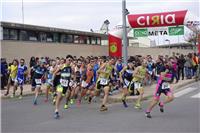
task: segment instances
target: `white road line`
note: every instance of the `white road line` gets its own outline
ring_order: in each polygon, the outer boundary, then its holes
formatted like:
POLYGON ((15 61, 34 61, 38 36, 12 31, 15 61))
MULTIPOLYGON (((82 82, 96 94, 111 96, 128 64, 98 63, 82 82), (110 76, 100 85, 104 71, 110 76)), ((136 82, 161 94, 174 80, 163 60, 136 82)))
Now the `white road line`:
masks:
POLYGON ((179 97, 193 91, 199 89, 197 88, 190 87, 186 89, 185 89, 174 94, 175 97, 179 97))
POLYGON ((190 97, 192 98, 200 98, 200 93, 197 94, 192 96, 190 97))

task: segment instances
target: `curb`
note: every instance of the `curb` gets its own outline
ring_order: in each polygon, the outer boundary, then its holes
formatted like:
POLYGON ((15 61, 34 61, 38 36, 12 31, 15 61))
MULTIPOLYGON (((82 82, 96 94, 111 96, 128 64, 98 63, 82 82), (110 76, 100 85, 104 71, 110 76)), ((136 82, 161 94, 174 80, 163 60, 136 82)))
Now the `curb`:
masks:
MULTIPOLYGON (((196 82, 194 78, 193 80, 186 82, 176 86, 176 87, 173 88, 174 92, 175 92, 181 88, 189 84, 196 82)), ((121 102, 121 97, 115 98, 109 97, 108 99, 109 103, 114 103, 121 102)), ((135 102, 137 98, 137 96, 131 96, 127 97, 127 102, 135 102)), ((151 98, 152 96, 153 98, 153 94, 145 94, 147 95, 144 94, 143 100, 147 100, 151 98)))

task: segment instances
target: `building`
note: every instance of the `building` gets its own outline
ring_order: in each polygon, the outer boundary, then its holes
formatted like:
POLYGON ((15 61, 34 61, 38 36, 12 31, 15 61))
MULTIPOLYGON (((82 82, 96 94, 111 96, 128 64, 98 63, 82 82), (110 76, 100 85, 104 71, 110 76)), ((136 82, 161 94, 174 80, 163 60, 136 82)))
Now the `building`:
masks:
POLYGON ((60 44, 58 43, 71 44, 82 44, 97 45, 101 45, 103 40, 107 40, 107 35, 98 33, 87 32, 83 31, 72 30, 55 28, 51 27, 47 27, 31 25, 15 23, 5 22, 1 22, 1 29, 3 33, 2 37, 0 38, 3 40, 25 41, 39 42, 48 43, 53 43, 60 44))

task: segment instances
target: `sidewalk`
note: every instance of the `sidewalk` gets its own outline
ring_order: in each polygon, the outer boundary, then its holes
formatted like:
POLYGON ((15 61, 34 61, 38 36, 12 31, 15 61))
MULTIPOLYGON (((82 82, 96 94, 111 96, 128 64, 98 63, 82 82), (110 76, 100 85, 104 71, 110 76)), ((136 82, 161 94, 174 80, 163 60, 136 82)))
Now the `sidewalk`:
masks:
MULTIPOLYGON (((179 82, 177 83, 170 84, 171 88, 172 86, 172 91, 175 92, 177 92, 178 89, 182 87, 187 85, 188 84, 195 82, 195 79, 187 79, 183 80, 179 80, 179 82)), ((156 87, 156 84, 154 84, 150 86, 145 86, 144 89, 144 98, 143 98, 144 100, 149 98, 152 97, 156 87)), ((109 97, 109 102, 121 102, 121 96, 122 94, 120 93, 109 97)), ((139 97, 137 96, 127 96, 127 102, 131 102, 137 99, 139 97)))
MULTIPOLYGON (((195 82, 195 80, 193 79, 189 79, 185 80, 181 80, 177 83, 175 84, 171 84, 171 86, 173 90, 173 92, 175 92, 180 88, 188 84, 195 82)), ((145 86, 144 91, 145 89, 144 94, 144 99, 146 99, 152 96, 154 92, 156 85, 157 84, 154 84, 150 86, 145 86)), ((121 93, 119 93, 112 96, 109 96, 109 102, 118 102, 120 101, 121 103, 121 93)), ((31 95, 35 93, 31 91, 31 85, 27 84, 25 85, 24 86, 23 95, 31 95)), ((8 96, 4 96, 4 95, 6 92, 6 90, 1 90, 1 98, 8 98, 12 95, 13 91, 13 86, 11 86, 10 91, 8 96)), ((130 101, 136 100, 135 99, 138 97, 136 96, 128 96, 127 99, 128 103, 130 101)), ((20 89, 19 86, 16 92, 16 96, 18 96, 20 92, 20 89)), ((42 88, 42 92, 45 92, 45 85, 43 85, 42 88)))

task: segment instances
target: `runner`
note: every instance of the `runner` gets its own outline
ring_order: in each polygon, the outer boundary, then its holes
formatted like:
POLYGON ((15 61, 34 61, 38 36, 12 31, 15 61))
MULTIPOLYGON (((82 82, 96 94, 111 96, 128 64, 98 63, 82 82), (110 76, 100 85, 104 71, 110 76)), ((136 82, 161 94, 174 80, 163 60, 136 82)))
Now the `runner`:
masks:
POLYGON ((40 91, 41 93, 41 89, 42 81, 44 78, 45 80, 46 72, 45 62, 42 62, 42 60, 40 60, 38 65, 37 65, 33 67, 34 75, 33 73, 32 87, 32 91, 35 91, 35 97, 33 101, 33 105, 37 105, 37 100, 39 93, 40 91))
POLYGON ((79 102, 80 105, 82 98, 83 97, 87 94, 87 97, 89 97, 88 99, 88 103, 91 103, 91 99, 92 99, 91 95, 91 91, 94 87, 93 77, 94 75, 94 70, 93 72, 94 64, 94 60, 92 59, 90 59, 90 63, 87 65, 86 74, 83 78, 81 86, 82 87, 81 92, 81 94, 78 102, 79 102))
POLYGON ((54 118, 57 119, 60 117, 59 112, 59 107, 61 103, 62 98, 65 96, 67 101, 66 102, 65 106, 69 107, 68 106, 68 102, 70 97, 71 89, 70 82, 72 78, 72 69, 70 65, 70 64, 72 60, 72 56, 70 55, 69 54, 66 58, 66 60, 65 64, 59 67, 60 68, 56 70, 54 74, 55 76, 59 71, 61 76, 60 79, 60 83, 57 87, 57 92, 56 103, 56 107, 54 115, 54 118))
POLYGON ((155 106, 156 105, 158 104, 160 108, 160 112, 164 112, 164 104, 168 103, 172 101, 173 101, 174 97, 169 84, 172 78, 172 74, 171 73, 170 74, 168 69, 166 69, 165 72, 161 72, 156 88, 154 95, 154 97, 148 107, 145 113, 145 114, 147 118, 151 118, 151 114, 150 113, 155 106), (160 96, 162 93, 166 95, 167 97, 165 101, 163 102, 159 102, 160 98, 160 96))
POLYGON ((131 60, 128 60, 128 65, 124 67, 120 73, 119 72, 120 77, 120 81, 123 85, 122 100, 123 104, 125 108, 129 106, 127 105, 126 101, 126 96, 132 92, 134 91, 131 89, 135 89, 132 87, 132 82, 131 82, 133 78, 134 66, 131 60))
POLYGON ((50 64, 47 68, 47 74, 46 85, 45 83, 46 87, 45 98, 45 102, 49 101, 48 100, 49 91, 53 92, 53 74, 55 70, 56 65, 56 61, 52 60, 50 63, 50 64))
POLYGON ((25 64, 25 60, 24 59, 20 59, 20 65, 19 65, 17 70, 17 74, 14 85, 13 90, 13 98, 15 96, 15 92, 16 92, 18 86, 20 86, 20 94, 19 99, 22 99, 23 91, 23 86, 25 79, 25 75, 29 74, 28 73, 28 70, 26 65, 25 64))
MULTIPOLYGON (((9 94, 10 86, 11 85, 13 85, 15 81, 17 75, 18 65, 18 61, 15 59, 14 59, 12 64, 9 68, 8 66, 9 75, 7 87, 7 90, 5 94, 3 95, 7 96, 9 94)), ((13 95, 15 94, 11 95, 11 97, 15 96, 13 95)))
POLYGON ((107 101, 110 89, 109 84, 109 79, 110 75, 113 80, 112 74, 112 71, 114 67, 115 60, 113 58, 109 60, 108 63, 104 63, 97 72, 99 75, 99 77, 96 84, 96 88, 95 95, 98 95, 99 91, 100 93, 101 87, 103 87, 104 95, 103 101, 101 107, 100 106, 100 111, 106 111, 109 109, 106 106, 107 101))
POLYGON ((135 104, 135 108, 137 109, 141 109, 141 101, 143 97, 144 91, 143 83, 147 72, 146 65, 147 67, 147 64, 145 60, 143 60, 142 65, 137 67, 134 72, 134 76, 133 80, 134 84, 134 88, 138 93, 139 91, 139 95, 137 100, 135 104))

